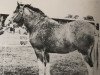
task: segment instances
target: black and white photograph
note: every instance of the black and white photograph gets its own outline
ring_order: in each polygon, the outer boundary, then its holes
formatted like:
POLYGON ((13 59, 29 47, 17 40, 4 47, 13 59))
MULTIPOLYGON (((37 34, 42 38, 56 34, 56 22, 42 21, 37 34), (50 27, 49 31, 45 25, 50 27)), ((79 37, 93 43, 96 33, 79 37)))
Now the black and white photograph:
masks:
POLYGON ((100 0, 0 0, 0 75, 100 75, 100 30, 99 32, 100 24, 100 0))

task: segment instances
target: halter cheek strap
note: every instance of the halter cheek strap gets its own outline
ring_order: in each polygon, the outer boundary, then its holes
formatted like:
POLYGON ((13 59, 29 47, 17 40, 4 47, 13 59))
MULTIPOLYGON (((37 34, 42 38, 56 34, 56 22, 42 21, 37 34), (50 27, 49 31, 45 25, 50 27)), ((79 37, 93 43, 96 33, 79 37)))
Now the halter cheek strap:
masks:
POLYGON ((25 4, 22 8, 22 18, 23 16, 25 4))
POLYGON ((15 21, 14 20, 19 14, 21 14, 21 18, 23 18, 24 9, 25 5, 21 8, 21 13, 19 10, 19 13, 11 20, 15 21))

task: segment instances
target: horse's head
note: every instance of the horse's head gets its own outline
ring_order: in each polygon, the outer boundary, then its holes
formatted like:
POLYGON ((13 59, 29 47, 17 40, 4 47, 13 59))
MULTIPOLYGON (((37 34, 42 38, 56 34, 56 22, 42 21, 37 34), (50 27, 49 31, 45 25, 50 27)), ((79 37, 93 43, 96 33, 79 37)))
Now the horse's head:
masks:
MULTIPOLYGON (((45 15, 42 11, 37 8, 30 6, 32 5, 26 4, 19 4, 17 1, 17 6, 14 12, 13 13, 13 14, 10 20, 11 22, 15 22, 19 25, 17 26, 22 26, 23 24, 24 23, 32 21, 32 23, 35 23, 32 25, 35 25, 40 18, 41 20, 41 16, 44 17, 45 15)), ((27 25, 28 25, 28 24, 27 23, 27 25)))
POLYGON ((24 21, 23 15, 24 11, 24 6, 26 5, 17 3, 17 6, 10 19, 10 22, 13 23, 13 22, 17 23, 18 26, 22 26, 24 21))
POLYGON ((5 25, 8 26, 13 23, 16 23, 17 26, 14 27, 22 26, 24 22, 23 14, 24 12, 24 6, 26 5, 22 4, 19 4, 17 1, 17 6, 14 12, 8 16, 5 22, 5 25))

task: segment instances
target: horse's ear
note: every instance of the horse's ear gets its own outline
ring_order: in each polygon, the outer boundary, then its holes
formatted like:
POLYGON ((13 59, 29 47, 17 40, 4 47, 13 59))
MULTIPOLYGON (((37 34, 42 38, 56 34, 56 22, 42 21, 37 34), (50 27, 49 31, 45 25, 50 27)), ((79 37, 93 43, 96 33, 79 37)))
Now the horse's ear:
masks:
POLYGON ((17 0, 17 4, 19 7, 19 2, 17 0))

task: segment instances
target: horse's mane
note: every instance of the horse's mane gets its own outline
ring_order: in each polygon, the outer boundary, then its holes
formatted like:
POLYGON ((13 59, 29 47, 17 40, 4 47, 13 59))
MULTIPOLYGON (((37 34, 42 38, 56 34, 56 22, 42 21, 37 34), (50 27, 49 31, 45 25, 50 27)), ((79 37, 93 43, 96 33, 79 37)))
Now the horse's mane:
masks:
MULTIPOLYGON (((26 3, 24 7, 27 7, 36 12, 42 14, 40 15, 46 16, 40 9, 32 6, 28 4, 27 5, 26 3)), ((22 7, 24 4, 20 4, 22 7)))

